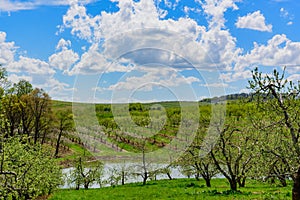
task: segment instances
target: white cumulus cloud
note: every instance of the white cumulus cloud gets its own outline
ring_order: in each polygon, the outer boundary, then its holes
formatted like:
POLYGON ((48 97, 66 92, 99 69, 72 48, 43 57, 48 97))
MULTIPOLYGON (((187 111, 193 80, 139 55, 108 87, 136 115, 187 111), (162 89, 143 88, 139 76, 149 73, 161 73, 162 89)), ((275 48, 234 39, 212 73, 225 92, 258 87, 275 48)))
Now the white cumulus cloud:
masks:
POLYGON ((279 66, 300 65, 300 42, 294 42, 287 38, 287 36, 283 34, 279 35, 275 35, 268 41, 266 45, 262 44, 260 45, 254 42, 254 48, 248 53, 239 57, 239 61, 236 65, 236 69, 241 69, 248 65, 254 65, 275 66, 279 66))
POLYGON ((140 67, 139 70, 143 72, 143 75, 139 76, 131 76, 131 73, 126 74, 126 76, 125 76, 115 84, 110 86, 108 89, 113 91, 118 90, 122 91, 123 90, 137 90, 137 89, 145 91, 149 91, 153 90, 153 87, 160 86, 168 88, 172 88, 177 87, 184 85, 192 85, 190 84, 201 81, 197 78, 192 76, 188 77, 183 76, 175 70, 171 68, 161 66, 157 66, 152 68, 146 67, 140 67))
POLYGON ((66 40, 62 38, 63 39, 60 39, 56 47, 56 50, 64 49, 68 49, 66 48, 71 47, 71 41, 70 40, 66 40))
POLYGON ((204 10, 208 17, 210 27, 216 27, 221 28, 225 27, 225 22, 224 13, 229 9, 238 10, 237 2, 241 2, 241 0, 206 0, 204 1, 200 0, 196 0, 196 2, 199 2, 202 6, 204 10))
POLYGON ((12 62, 7 65, 7 70, 13 72, 19 73, 21 72, 25 72, 30 74, 49 75, 53 75, 55 72, 49 65, 47 62, 37 59, 20 56, 18 61, 16 61, 12 62))
POLYGON ((247 14, 246 16, 240 17, 238 19, 236 23, 235 24, 237 28, 242 28, 255 30, 259 31, 263 31, 272 32, 272 25, 270 24, 266 24, 266 20, 263 14, 259 10, 252 13, 247 14))
POLYGON ((0 64, 5 66, 6 65, 14 60, 15 52, 17 48, 14 42, 7 42, 6 39, 6 33, 0 31, 0 64))
POLYGON ((11 12, 22 10, 30 10, 35 9, 41 6, 66 6, 71 4, 75 2, 83 4, 86 4, 84 5, 97 1, 95 0, 49 0, 34 0, 30 1, 14 0, 1 0, 0 3, 0 11, 4 11, 11 12))
POLYGON ((61 51, 50 56, 49 59, 49 65, 57 69, 65 71, 63 72, 66 73, 67 73, 70 68, 79 60, 79 55, 72 50, 67 48, 70 47, 71 47, 71 42, 68 40, 61 39, 58 43, 56 49, 61 49, 61 51))
POLYGON ((273 67, 282 67, 286 66, 287 72, 292 73, 299 73, 300 69, 300 42, 295 42, 286 37, 286 35, 283 34, 279 35, 275 35, 265 44, 259 44, 255 42, 253 49, 249 52, 244 54, 240 54, 237 58, 233 68, 230 72, 220 74, 221 79, 227 82, 233 82, 239 80, 245 80, 251 78, 251 69, 258 66, 273 67))
MULTIPOLYGON (((141 0, 138 2, 131 0, 123 0, 118 2, 119 11, 115 12, 102 12, 98 15, 92 16, 88 14, 84 6, 77 4, 73 4, 69 9, 63 18, 64 23, 61 27, 61 30, 70 29, 72 34, 82 39, 95 44, 101 41, 101 52, 93 52, 94 56, 99 53, 98 58, 101 56, 107 61, 117 59, 121 57, 131 60, 132 63, 139 64, 143 63, 147 60, 153 62, 181 68, 193 66, 199 68, 211 68, 212 66, 227 67, 240 51, 236 46, 236 39, 232 37, 228 30, 221 29, 224 26, 213 26, 209 29, 200 25, 193 19, 187 17, 183 17, 176 20, 172 19, 161 19, 159 11, 154 1, 146 0, 141 0)), ((235 4, 236 0, 218 0, 218 6, 222 8, 220 12, 216 7, 212 13, 210 10, 214 4, 212 0, 203 5, 207 15, 212 15, 215 24, 218 20, 225 21, 223 13, 229 8, 238 9, 235 4)), ((96 64, 91 63, 87 65, 78 65, 74 69, 80 67, 81 69, 90 67, 95 68, 96 64)), ((81 58, 86 60, 88 54, 85 53, 81 58)))
POLYGON ((68 72, 69 75, 88 74, 99 74, 113 72, 126 72, 131 70, 131 66, 125 66, 118 63, 123 61, 111 61, 107 58, 101 53, 100 52, 97 44, 95 44, 90 47, 88 51, 82 54, 80 59, 68 72))
POLYGON ((21 80, 25 80, 31 82, 32 82, 32 78, 31 76, 21 75, 13 74, 9 74, 8 79, 10 81, 13 83, 17 83, 21 80))

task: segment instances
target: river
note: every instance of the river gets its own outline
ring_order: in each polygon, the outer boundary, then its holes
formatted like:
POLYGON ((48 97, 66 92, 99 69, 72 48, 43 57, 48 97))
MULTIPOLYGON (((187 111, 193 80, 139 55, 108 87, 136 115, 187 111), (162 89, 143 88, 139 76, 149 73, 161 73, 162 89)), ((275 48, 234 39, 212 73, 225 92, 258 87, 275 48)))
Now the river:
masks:
MULTIPOLYGON (((129 169, 129 171, 134 173, 139 172, 139 173, 142 171, 137 171, 137 168, 141 168, 140 164, 134 163, 105 163, 104 166, 104 171, 103 175, 102 180, 108 180, 111 175, 113 170, 120 172, 123 168, 125 171, 129 169)), ((173 167, 175 168, 170 168, 170 174, 172 178, 187 178, 187 176, 183 175, 180 171, 180 167, 173 167)), ((130 175, 132 176, 127 176, 127 181, 126 179, 125 183, 142 182, 143 181, 141 176, 136 176, 130 175)), ((166 165, 162 164, 156 164, 151 166, 147 166, 148 170, 151 171, 150 169, 157 169, 166 167, 166 165)), ((163 173, 159 173, 161 174, 156 175, 156 180, 167 179, 169 179, 168 178, 167 174, 163 173)), ((64 169, 63 170, 63 174, 67 177, 74 168, 66 168, 64 169)), ((65 179, 65 184, 60 188, 74 188, 74 184, 68 184, 66 180, 65 179)), ((99 184, 95 183, 89 186, 89 188, 99 188, 100 186, 99 184)), ((102 185, 102 187, 106 187, 111 185, 108 183, 104 185, 102 185)), ((119 181, 119 184, 121 184, 121 181, 119 181)))

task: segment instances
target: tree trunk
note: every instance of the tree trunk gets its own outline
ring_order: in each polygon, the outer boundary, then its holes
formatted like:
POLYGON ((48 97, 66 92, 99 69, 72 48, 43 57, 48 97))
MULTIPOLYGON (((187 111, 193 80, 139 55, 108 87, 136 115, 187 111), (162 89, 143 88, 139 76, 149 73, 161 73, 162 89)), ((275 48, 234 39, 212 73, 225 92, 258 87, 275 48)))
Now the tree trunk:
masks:
POLYGON ((246 187, 245 186, 246 180, 246 177, 242 177, 244 178, 239 178, 237 181, 240 188, 246 187))
POLYGON ((241 184, 241 187, 245 187, 246 179, 246 177, 244 177, 241 184))
POLYGON ((76 188, 74 189, 79 190, 80 188, 80 184, 78 182, 76 185, 76 188))
POLYGON ((270 180, 270 184, 275 184, 275 177, 273 176, 269 177, 267 177, 267 180, 270 180))
POLYGON ((10 120, 11 125, 10 126, 10 137, 13 137, 14 135, 14 125, 15 127, 14 122, 13 120, 10 120))
POLYGON ((146 167, 146 163, 145 152, 145 143, 142 145, 144 145, 142 151, 142 156, 143 168, 144 172, 143 181, 143 185, 145 185, 148 178, 148 174, 149 175, 146 167))
POLYGON ((300 167, 299 167, 297 172, 295 173, 293 181, 294 181, 292 191, 292 199, 295 200, 300 200, 300 167))
POLYGON ((56 145, 55 155, 53 156, 57 157, 59 152, 59 148, 60 140, 62 135, 62 131, 60 131, 58 137, 56 145))
POLYGON ((230 189, 234 191, 237 191, 237 180, 235 179, 231 179, 230 181, 229 179, 230 185, 230 189))
POLYGON ((46 133, 47 131, 45 129, 44 131, 41 143, 43 145, 45 142, 46 137, 46 133))
POLYGON ((38 133, 39 132, 35 131, 34 138, 34 144, 38 143, 37 142, 38 137, 38 133))
POLYGON ((145 172, 143 178, 143 185, 146 185, 146 182, 148 178, 148 174, 149 173, 145 172))
POLYGON ((122 171, 122 176, 121 181, 123 186, 125 183, 125 173, 126 172, 122 171))
POLYGON ((37 142, 39 135, 39 119, 35 119, 35 123, 34 138, 34 144, 37 144, 37 142))
POLYGON ((207 188, 208 187, 212 187, 211 186, 210 178, 204 178, 206 183, 207 188))
POLYGON ((171 174, 168 172, 166 173, 170 181, 171 180, 172 180, 171 174))
POLYGON ((195 174, 195 178, 198 182, 200 180, 199 177, 200 179, 200 174, 198 172, 195 174))
POLYGON ((286 177, 284 176, 278 176, 278 178, 280 182, 282 187, 286 187, 287 186, 286 177))

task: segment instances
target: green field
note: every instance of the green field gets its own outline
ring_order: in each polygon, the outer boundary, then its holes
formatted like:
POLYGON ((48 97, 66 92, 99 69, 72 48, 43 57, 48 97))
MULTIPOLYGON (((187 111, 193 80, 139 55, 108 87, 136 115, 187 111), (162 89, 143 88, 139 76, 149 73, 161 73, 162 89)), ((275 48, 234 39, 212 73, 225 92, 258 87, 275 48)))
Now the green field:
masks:
POLYGON ((291 199, 291 184, 289 183, 287 187, 279 187, 275 184, 263 183, 249 179, 245 188, 240 188, 236 193, 228 190, 229 187, 225 179, 212 179, 212 188, 206 188, 204 180, 197 181, 193 179, 178 179, 176 180, 170 180, 150 181, 144 186, 140 183, 127 184, 123 186, 109 187, 97 189, 80 190, 64 189, 59 190, 50 197, 50 200, 92 200, 116 200, 136 200, 141 199, 145 200, 154 199, 170 199, 174 200, 191 199, 241 199, 241 200, 248 199, 291 199))

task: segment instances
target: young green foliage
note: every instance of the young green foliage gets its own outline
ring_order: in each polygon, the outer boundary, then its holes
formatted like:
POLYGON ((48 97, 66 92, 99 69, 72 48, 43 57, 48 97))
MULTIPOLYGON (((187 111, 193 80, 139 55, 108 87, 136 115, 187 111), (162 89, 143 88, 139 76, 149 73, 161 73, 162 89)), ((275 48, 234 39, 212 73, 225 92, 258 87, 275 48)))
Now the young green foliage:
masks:
POLYGON ((275 69, 272 74, 263 75, 257 68, 252 72, 253 77, 251 81, 249 81, 250 88, 255 92, 255 97, 257 101, 257 109, 258 109, 265 114, 263 120, 271 122, 268 126, 261 125, 262 129, 261 130, 262 134, 268 134, 272 138, 276 137, 276 136, 266 133, 266 130, 275 134, 281 139, 280 142, 272 142, 273 146, 270 146, 266 141, 266 146, 263 151, 272 156, 285 165, 288 175, 292 178, 294 183, 293 188, 293 200, 300 199, 300 121, 300 104, 299 100, 300 88, 300 81, 296 83, 285 79, 285 69, 281 74, 275 69))
POLYGON ((30 199, 38 196, 52 193, 62 182, 62 173, 60 167, 57 166, 56 161, 48 155, 49 149, 44 149, 42 146, 38 145, 33 146, 27 142, 29 140, 13 137, 8 139, 3 140, 1 144, 0 163, 0 199, 30 199))

